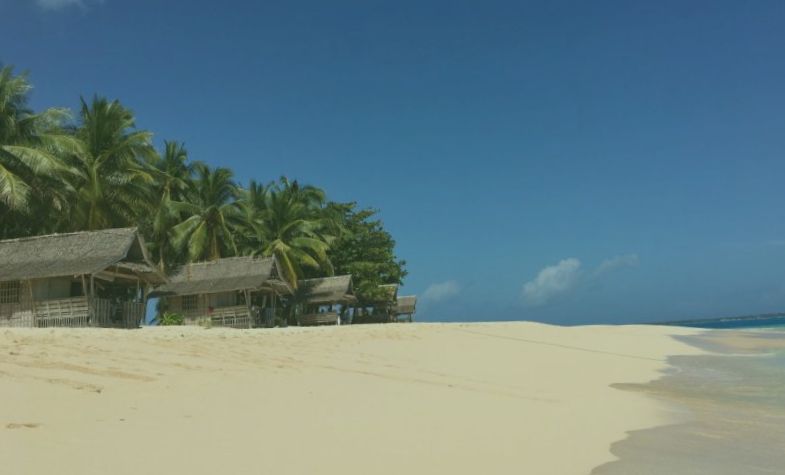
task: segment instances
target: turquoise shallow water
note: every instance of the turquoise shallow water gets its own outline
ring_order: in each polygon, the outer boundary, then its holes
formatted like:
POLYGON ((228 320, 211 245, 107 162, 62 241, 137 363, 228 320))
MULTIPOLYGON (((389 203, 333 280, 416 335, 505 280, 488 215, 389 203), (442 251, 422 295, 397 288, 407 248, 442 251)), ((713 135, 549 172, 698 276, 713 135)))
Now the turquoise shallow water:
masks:
POLYGON ((711 329, 758 329, 785 330, 785 316, 762 316, 758 317, 736 317, 709 319, 667 322, 665 324, 669 325, 711 329))
POLYGON ((714 353, 696 356, 675 356, 668 359, 671 367, 663 378, 647 384, 620 384, 615 386, 622 390, 641 392, 667 403, 684 420, 675 424, 632 432, 628 438, 613 445, 612 452, 620 459, 597 468, 591 473, 597 475, 635 474, 642 475, 667 474, 693 475, 780 474, 785 473, 785 331, 780 327, 757 327, 743 330, 711 331, 701 336, 682 339, 714 353))

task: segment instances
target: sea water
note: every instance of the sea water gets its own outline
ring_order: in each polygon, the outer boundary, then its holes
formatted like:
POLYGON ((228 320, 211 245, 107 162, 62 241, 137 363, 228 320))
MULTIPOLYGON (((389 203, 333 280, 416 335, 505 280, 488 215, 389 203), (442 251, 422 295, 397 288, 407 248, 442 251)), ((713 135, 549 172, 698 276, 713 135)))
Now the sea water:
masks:
POLYGON ((695 356, 674 356, 669 359, 670 368, 662 378, 647 384, 615 384, 621 390, 641 392, 664 402, 673 410, 677 422, 664 426, 632 432, 628 438, 613 445, 610 451, 620 459, 597 468, 592 473, 597 475, 618 474, 696 474, 785 474, 785 329, 767 323, 739 330, 710 331, 703 335, 683 338, 687 342, 709 350, 710 354, 695 356))
POLYGON ((760 316, 758 317, 735 317, 711 319, 695 320, 668 322, 667 325, 712 329, 785 329, 785 316, 760 316))

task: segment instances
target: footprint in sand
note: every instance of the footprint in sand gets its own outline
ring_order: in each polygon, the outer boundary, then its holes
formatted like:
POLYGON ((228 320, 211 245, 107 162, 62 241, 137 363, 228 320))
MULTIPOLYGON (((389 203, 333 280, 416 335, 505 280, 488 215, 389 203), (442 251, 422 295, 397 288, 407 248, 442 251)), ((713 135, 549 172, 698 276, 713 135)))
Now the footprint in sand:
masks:
POLYGON ((6 429, 19 429, 30 428, 30 429, 39 427, 42 424, 36 423, 9 423, 6 425, 6 429))

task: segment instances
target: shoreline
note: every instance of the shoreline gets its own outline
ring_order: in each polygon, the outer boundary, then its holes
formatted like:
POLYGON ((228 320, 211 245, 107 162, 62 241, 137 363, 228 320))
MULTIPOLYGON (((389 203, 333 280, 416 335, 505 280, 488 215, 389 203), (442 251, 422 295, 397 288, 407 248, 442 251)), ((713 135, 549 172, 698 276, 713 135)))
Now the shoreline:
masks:
POLYGON ((126 330, 0 329, 0 392, 9 396, 0 410, 0 455, 13 473, 136 473, 146 470, 198 474, 222 470, 232 473, 454 473, 529 471, 536 473, 582 474, 615 459, 609 447, 632 431, 668 424, 676 415, 670 406, 647 396, 613 388, 612 383, 645 384, 660 377, 671 354, 699 355, 705 352, 670 336, 699 334, 695 329, 635 325, 562 327, 527 322, 503 323, 429 323, 264 330, 236 330, 178 327, 126 330))
POLYGON ((630 473, 649 475, 664 473, 732 475, 740 473, 759 474, 776 473, 785 465, 785 453, 781 450, 785 443, 785 332, 762 329, 710 330, 695 336, 679 337, 684 341, 708 352, 702 355, 668 357, 673 369, 659 379, 645 384, 618 384, 614 386, 622 390, 644 394, 685 411, 686 419, 674 423, 630 432, 629 437, 613 444, 612 451, 618 459, 595 468, 591 475, 618 475, 630 473))

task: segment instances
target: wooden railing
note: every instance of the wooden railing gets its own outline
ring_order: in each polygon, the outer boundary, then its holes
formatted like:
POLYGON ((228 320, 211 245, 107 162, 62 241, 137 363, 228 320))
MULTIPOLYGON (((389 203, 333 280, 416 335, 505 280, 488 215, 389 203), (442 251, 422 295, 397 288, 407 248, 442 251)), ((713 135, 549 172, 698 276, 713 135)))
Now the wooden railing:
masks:
POLYGON ((91 300, 91 315, 94 319, 96 326, 108 328, 138 328, 145 314, 145 306, 143 303, 131 302, 115 302, 105 299, 95 298, 91 300))
POLYGON ((298 323, 301 326, 324 325, 329 325, 340 324, 340 318, 337 312, 323 312, 321 313, 316 313, 304 314, 297 317, 298 323))
POLYGON ((5 304, 0 313, 0 326, 31 327, 47 328, 52 327, 69 327, 73 328, 94 326, 109 328, 138 328, 145 315, 145 304, 138 302, 115 302, 110 300, 97 298, 92 299, 83 296, 71 298, 34 301, 31 307, 24 309, 18 304, 13 307, 5 304))
POLYGON ((33 305, 34 321, 34 325, 41 328, 52 327, 85 327, 90 326, 90 311, 87 297, 75 297, 73 298, 36 301, 33 305))
POLYGON ((243 305, 238 306, 224 307, 214 308, 209 315, 210 319, 210 323, 214 326, 237 328, 250 328, 251 322, 248 306, 243 305))
POLYGON ((33 327, 33 313, 29 306, 23 305, 19 303, 2 303, 0 306, 0 327, 33 327))

